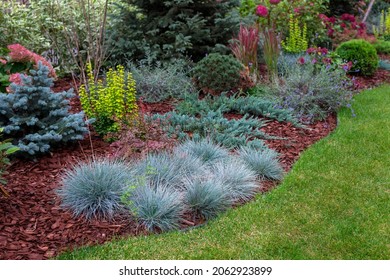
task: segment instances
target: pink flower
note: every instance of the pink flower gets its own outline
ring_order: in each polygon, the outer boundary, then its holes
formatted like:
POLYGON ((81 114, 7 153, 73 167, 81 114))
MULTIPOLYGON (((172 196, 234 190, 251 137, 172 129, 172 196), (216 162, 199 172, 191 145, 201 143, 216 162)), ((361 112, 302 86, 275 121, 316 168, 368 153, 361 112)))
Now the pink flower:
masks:
POLYGON ((329 19, 326 15, 322 14, 319 14, 319 18, 323 21, 328 21, 329 19))
POLYGON ((7 65, 7 61, 4 59, 0 58, 0 63, 5 65, 6 63, 7 65))
POLYGON ((270 4, 274 4, 275 5, 279 4, 281 0, 270 0, 270 4))
POLYGON ((322 54, 323 55, 329 54, 328 53, 328 49, 327 48, 323 48, 319 47, 318 50, 318 52, 322 54))
POLYGON ((35 67, 37 67, 39 62, 41 62, 41 63, 49 68, 49 76, 56 78, 56 74, 54 69, 52 66, 46 59, 39 55, 27 49, 23 46, 19 44, 12 44, 7 47, 10 51, 9 55, 12 61, 18 62, 27 63, 29 62, 34 63, 35 67))
POLYGON ((295 8, 294 9, 294 13, 298 14, 299 13, 300 13, 301 8, 299 7, 295 8))
POLYGON ((21 45, 19 44, 12 44, 7 47, 10 51, 9 55, 11 59, 12 60, 16 62, 31 62, 33 55, 33 53, 21 45))
POLYGON ((309 48, 306 50, 307 54, 311 54, 316 52, 316 48, 310 47, 312 48, 309 48))
POLYGON ((304 57, 299 57, 301 58, 298 58, 297 62, 302 65, 306 62, 305 61, 304 57))
POLYGON ((14 83, 20 85, 21 83, 21 78, 20 73, 13 73, 15 74, 11 74, 9 77, 9 81, 12 83, 14 83))
POLYGON ((268 13, 268 11, 267 7, 260 5, 258 5, 256 9, 256 14, 259 16, 263 17, 267 17, 268 13))
POLYGON ((325 59, 324 57, 322 61, 324 64, 328 64, 328 65, 332 63, 332 59, 327 57, 325 57, 325 59))

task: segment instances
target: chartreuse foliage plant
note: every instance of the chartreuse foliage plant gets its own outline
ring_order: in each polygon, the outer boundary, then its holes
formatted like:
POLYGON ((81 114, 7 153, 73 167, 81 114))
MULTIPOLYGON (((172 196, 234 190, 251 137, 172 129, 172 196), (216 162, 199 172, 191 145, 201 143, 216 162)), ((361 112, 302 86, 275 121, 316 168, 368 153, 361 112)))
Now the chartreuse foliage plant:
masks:
POLYGON ((379 59, 375 48, 368 42, 364 40, 360 39, 355 39, 342 43, 336 50, 336 54, 342 59, 346 61, 352 61, 352 67, 350 70, 355 72, 360 75, 367 76, 372 76, 375 72, 378 67, 379 59))
POLYGON ((235 209, 230 210, 202 227, 187 232, 172 232, 161 235, 127 237, 100 245, 80 248, 60 255, 58 259, 109 259, 127 260, 152 259, 219 259, 303 259, 388 260, 389 254, 387 247, 390 238, 388 228, 390 165, 389 159, 390 131, 389 123, 390 115, 390 98, 389 85, 363 92, 355 97, 354 105, 357 117, 352 117, 349 110, 341 110, 338 116, 338 127, 331 135, 310 147, 301 156, 279 186, 266 194, 260 195, 253 201, 235 209))
POLYGON ((11 93, 0 93, 0 127, 3 127, 4 136, 13 138, 13 143, 20 148, 19 154, 35 156, 35 155, 49 152, 53 145, 79 140, 83 139, 85 135, 89 132, 84 119, 84 112, 73 114, 69 112, 70 107, 68 99, 74 96, 71 90, 67 92, 55 93, 50 88, 53 84, 53 79, 49 77, 49 68, 39 61, 37 70, 30 70, 30 76, 20 75, 21 79, 20 84, 10 84, 11 93))
POLYGON ((387 11, 383 10, 381 11, 380 16, 379 25, 377 26, 373 26, 373 32, 376 38, 380 39, 384 39, 386 41, 390 41, 390 9, 389 7, 387 11))
POLYGON ((307 29, 307 25, 305 24, 301 25, 298 18, 294 17, 290 14, 289 23, 289 34, 287 38, 281 42, 283 48, 286 52, 291 53, 299 53, 303 52, 308 48, 307 29))
POLYGON ((102 135, 119 132, 120 126, 123 123, 130 126, 138 114, 138 108, 136 102, 136 87, 135 82, 130 72, 125 72, 124 67, 119 65, 114 69, 109 69, 103 80, 96 78, 92 72, 92 66, 88 63, 88 84, 81 85, 79 92, 81 104, 88 118, 95 118, 94 126, 97 132, 102 135))

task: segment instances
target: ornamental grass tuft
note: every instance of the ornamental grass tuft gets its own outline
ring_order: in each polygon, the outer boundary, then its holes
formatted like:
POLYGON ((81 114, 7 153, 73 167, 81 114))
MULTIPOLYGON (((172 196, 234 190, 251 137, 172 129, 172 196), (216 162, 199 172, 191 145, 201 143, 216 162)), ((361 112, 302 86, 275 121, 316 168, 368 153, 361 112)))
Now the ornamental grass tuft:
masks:
POLYGON ((56 192, 62 200, 62 206, 71 210, 76 217, 80 216, 84 216, 88 219, 97 218, 106 218, 111 219, 117 211, 122 209, 120 198, 127 184, 131 180, 128 166, 124 163, 120 162, 111 161, 104 159, 100 159, 85 163, 80 163, 73 168, 67 171, 63 177, 61 186, 56 192))
POLYGON ((283 177, 284 171, 278 160, 278 154, 275 150, 269 149, 259 150, 248 147, 241 147, 238 152, 239 152, 239 158, 261 179, 281 180, 283 177))

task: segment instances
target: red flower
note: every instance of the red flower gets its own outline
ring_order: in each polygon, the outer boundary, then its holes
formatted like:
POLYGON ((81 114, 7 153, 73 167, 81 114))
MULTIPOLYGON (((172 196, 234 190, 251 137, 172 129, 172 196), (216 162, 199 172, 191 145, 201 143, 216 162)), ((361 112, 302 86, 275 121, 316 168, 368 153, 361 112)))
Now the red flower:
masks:
POLYGON ((357 21, 356 20, 355 16, 350 14, 345 13, 341 15, 341 19, 345 21, 353 22, 357 21))
POLYGON ((302 65, 303 63, 304 65, 305 61, 304 57, 299 57, 301 58, 298 58, 297 62, 302 65))
POLYGON ((310 47, 312 48, 309 48, 306 50, 307 54, 311 54, 316 52, 316 48, 310 47))
POLYGON ((270 0, 270 4, 274 4, 275 5, 279 4, 281 0, 270 0))
POLYGON ((336 22, 336 18, 335 17, 332 17, 328 18, 328 21, 332 23, 335 23, 336 22))
POLYGON ((323 21, 328 21, 329 19, 326 15, 322 14, 319 14, 319 18, 323 21))
POLYGON ((258 16, 265 17, 268 15, 268 11, 267 7, 260 5, 258 5, 256 9, 256 13, 258 16))

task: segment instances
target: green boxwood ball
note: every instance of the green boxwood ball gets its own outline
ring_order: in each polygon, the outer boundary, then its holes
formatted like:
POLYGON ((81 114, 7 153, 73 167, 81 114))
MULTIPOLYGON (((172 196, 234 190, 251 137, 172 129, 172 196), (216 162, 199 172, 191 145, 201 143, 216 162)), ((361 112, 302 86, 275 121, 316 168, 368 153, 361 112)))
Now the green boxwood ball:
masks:
POLYGON ((357 72, 357 74, 365 76, 372 76, 375 72, 378 67, 379 63, 379 59, 375 47, 368 42, 364 40, 360 39, 355 39, 343 43, 335 50, 339 57, 346 61, 352 61, 353 65, 350 72, 357 72))

